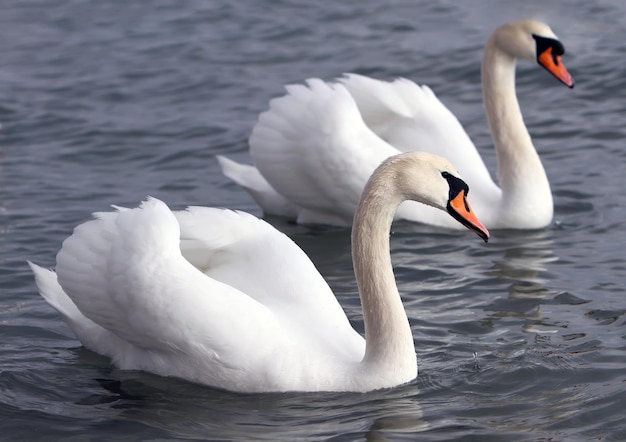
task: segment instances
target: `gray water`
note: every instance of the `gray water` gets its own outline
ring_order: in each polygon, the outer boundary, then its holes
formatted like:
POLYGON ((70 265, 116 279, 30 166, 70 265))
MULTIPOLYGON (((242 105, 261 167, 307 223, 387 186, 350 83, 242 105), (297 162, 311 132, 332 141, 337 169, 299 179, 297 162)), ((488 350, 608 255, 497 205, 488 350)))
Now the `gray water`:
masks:
MULTIPOLYGON (((6 0, 0 13, 0 362, 0 439, 159 440, 169 439, 294 441, 425 440, 626 440, 626 299, 622 285, 626 280, 625 77, 626 3, 606 0, 540 1, 344 0, 340 2, 154 1, 6 0), (398 282, 412 326, 420 367, 419 377, 409 385, 366 394, 234 394, 139 372, 117 370, 108 360, 83 348, 53 309, 40 298, 25 260, 53 267, 55 254, 75 225, 113 204, 134 205, 150 194, 178 209, 190 204, 225 206, 262 214, 249 197, 220 174, 214 156, 223 153, 239 160, 247 160, 247 138, 257 116, 286 84, 314 76, 329 79, 349 71, 387 79, 402 75, 429 85, 457 115, 493 170, 495 158, 481 104, 479 70, 482 47, 489 32, 506 20, 533 16, 549 22, 566 46, 565 62, 578 84, 570 91, 542 70, 523 62, 518 69, 518 93, 525 118, 550 178, 555 199, 555 220, 549 228, 532 232, 495 231, 488 245, 468 232, 449 232, 407 223, 395 224, 391 241, 398 282)), ((362 330, 362 318, 352 272, 348 230, 295 226, 281 219, 269 220, 303 246, 332 286, 356 329, 362 330)))

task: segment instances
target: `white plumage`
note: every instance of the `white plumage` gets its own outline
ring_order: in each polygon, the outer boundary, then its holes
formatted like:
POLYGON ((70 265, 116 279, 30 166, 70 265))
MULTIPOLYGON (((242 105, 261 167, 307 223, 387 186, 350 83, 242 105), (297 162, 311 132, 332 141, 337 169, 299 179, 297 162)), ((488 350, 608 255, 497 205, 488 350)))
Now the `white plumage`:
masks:
MULTIPOLYGON (((223 157, 218 157, 224 173, 247 190, 267 214, 295 217, 299 223, 318 223, 350 226, 361 190, 370 175, 383 159, 401 152, 415 150, 435 153, 451 160, 471 187, 474 205, 488 228, 539 228, 550 224, 553 214, 553 201, 547 176, 525 126, 515 93, 515 64, 517 58, 538 62, 571 88, 573 81, 560 61, 561 44, 548 26, 537 21, 523 20, 506 24, 495 30, 486 44, 482 70, 484 100, 498 159, 498 184, 493 180, 478 151, 457 119, 427 86, 420 86, 406 79, 385 82, 354 74, 347 75, 332 84, 312 78, 303 85, 286 86, 287 95, 271 100, 269 110, 261 114, 249 140, 253 166, 240 165, 223 157)), ((407 202, 397 211, 396 218, 452 228, 460 227, 452 219, 431 208, 407 202)))
POLYGON ((78 226, 58 251, 56 273, 31 264, 40 293, 63 317, 84 346, 111 358, 122 369, 138 369, 230 390, 249 392, 298 390, 305 391, 364 391, 392 386, 412 380, 418 374, 411 332, 394 280, 389 253, 388 237, 394 211, 403 199, 410 198, 448 211, 486 240, 488 233, 465 204, 466 190, 450 163, 436 156, 412 152, 389 159, 376 171, 362 199, 353 230, 353 256, 364 312, 366 341, 352 328, 336 298, 311 261, 295 243, 267 223, 247 213, 215 208, 193 207, 173 213, 164 203, 152 197, 136 208, 95 214, 95 219, 78 226))

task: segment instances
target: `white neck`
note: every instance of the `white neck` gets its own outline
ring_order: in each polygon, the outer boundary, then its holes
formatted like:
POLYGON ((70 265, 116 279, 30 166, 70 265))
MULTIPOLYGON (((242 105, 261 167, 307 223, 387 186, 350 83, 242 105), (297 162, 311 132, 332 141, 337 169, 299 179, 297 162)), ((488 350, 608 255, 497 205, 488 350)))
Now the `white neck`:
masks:
POLYGON ((363 192, 363 197, 356 211, 352 233, 352 252, 355 275, 358 284, 364 317, 366 348, 363 364, 363 374, 366 378, 371 376, 406 381, 413 379, 417 374, 417 366, 412 333, 396 284, 390 256, 389 234, 394 214, 402 199, 394 185, 389 183, 389 179, 383 172, 373 175, 363 192), (385 373, 381 376, 376 376, 376 373, 385 373))
POLYGON ((503 207, 499 210, 511 217, 511 226, 515 228, 515 219, 525 220, 524 225, 529 228, 527 218, 533 216, 538 227, 542 227, 551 221, 553 212, 553 202, 549 183, 540 159, 534 147, 529 133, 524 123, 515 90, 515 58, 497 45, 497 35, 492 35, 486 44, 482 67, 482 76, 483 98, 497 156, 499 185, 502 191, 503 207))

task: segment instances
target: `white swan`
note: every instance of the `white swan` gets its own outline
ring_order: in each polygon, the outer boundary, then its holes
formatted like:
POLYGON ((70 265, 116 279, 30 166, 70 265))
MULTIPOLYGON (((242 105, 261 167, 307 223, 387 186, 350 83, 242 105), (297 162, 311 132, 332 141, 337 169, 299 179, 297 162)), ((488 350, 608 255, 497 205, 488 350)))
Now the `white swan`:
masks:
POLYGON ((395 386, 412 380, 418 374, 411 330, 394 280, 388 238, 394 210, 407 197, 446 211, 487 241, 488 233, 466 202, 468 188, 448 161, 429 153, 404 153, 386 160, 371 177, 355 216, 352 255, 363 308, 365 340, 353 329, 328 285, 302 250, 286 236, 251 214, 220 209, 195 207, 174 213, 162 202, 151 198, 136 208, 96 214, 96 219, 78 226, 57 255, 56 273, 31 264, 39 291, 46 301, 59 311, 81 342, 89 349, 108 356, 122 369, 137 369, 180 378, 228 390, 247 392, 288 391, 365 391, 395 386))
MULTIPOLYGON (((386 157, 412 149, 436 153, 452 160, 472 189, 474 206, 488 228, 541 228, 549 224, 553 216, 553 201, 547 176, 524 123, 515 92, 515 58, 536 61, 570 88, 575 84, 561 61, 563 46, 549 27, 541 22, 522 20, 506 24, 495 30, 486 42, 482 71, 484 102, 497 154, 499 187, 493 180, 479 153, 458 121, 427 86, 419 86, 406 79, 384 82, 353 74, 345 76, 338 84, 325 83, 317 79, 307 81, 308 86, 296 85, 287 86, 287 95, 271 101, 269 110, 261 114, 249 140, 251 157, 256 167, 239 164, 224 157, 218 157, 224 173, 247 190, 267 214, 296 217, 299 223, 322 223, 349 226, 362 188, 375 167, 386 157)), ((453 228, 458 227, 450 218, 429 207, 408 203, 399 210, 397 218, 453 228)))

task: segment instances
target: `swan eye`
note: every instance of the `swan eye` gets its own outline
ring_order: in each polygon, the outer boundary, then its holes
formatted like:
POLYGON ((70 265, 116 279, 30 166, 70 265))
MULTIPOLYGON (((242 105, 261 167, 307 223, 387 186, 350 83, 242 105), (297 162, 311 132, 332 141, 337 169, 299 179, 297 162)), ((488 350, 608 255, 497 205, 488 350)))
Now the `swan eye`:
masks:
POLYGON ((536 52, 538 57, 546 51, 546 50, 551 49, 551 52, 554 63, 558 66, 558 57, 565 53, 565 49, 562 43, 558 40, 551 38, 543 37, 533 34, 532 36, 536 42, 536 52))
POLYGON ((455 176, 446 171, 440 173, 444 179, 448 182, 449 188, 449 199, 451 200, 455 198, 460 192, 464 192, 466 197, 469 192, 469 188, 467 184, 462 179, 455 176))

